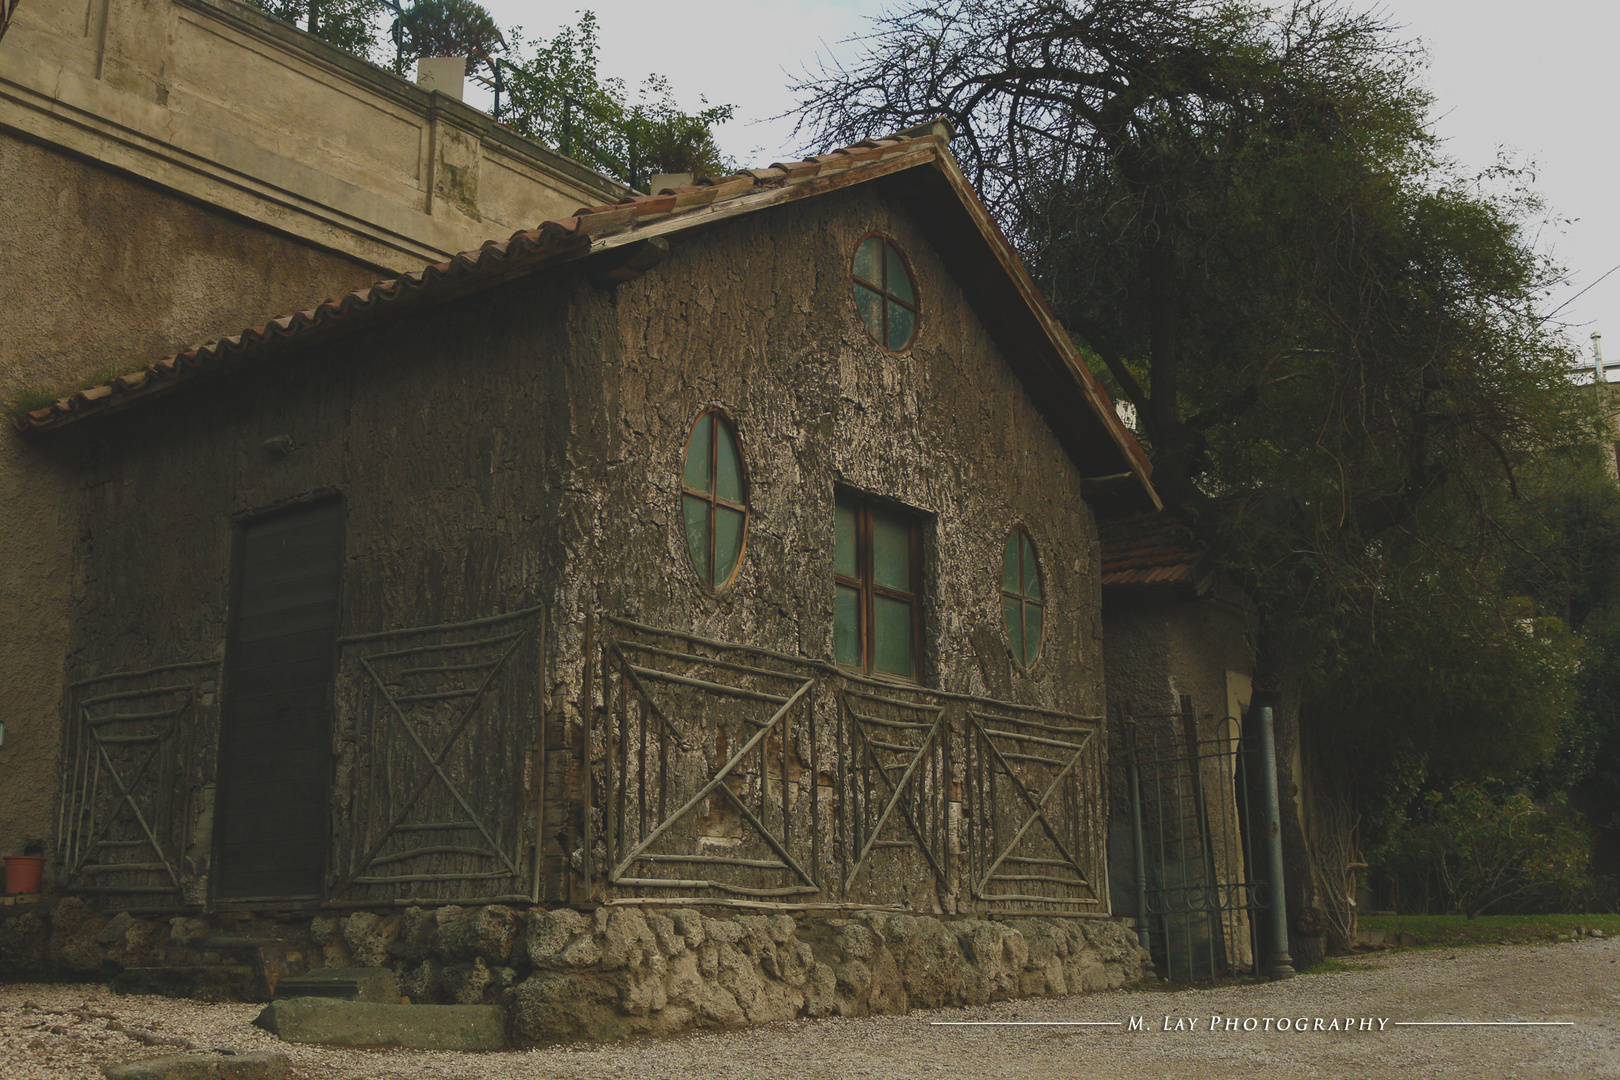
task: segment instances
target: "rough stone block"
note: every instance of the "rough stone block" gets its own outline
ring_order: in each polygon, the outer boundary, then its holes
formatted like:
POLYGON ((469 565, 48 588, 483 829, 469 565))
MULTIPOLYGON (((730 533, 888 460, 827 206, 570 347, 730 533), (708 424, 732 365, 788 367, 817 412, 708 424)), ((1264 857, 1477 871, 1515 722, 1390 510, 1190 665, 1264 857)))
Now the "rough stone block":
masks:
POLYGON ((433 1050, 486 1051, 505 1049, 506 1018, 504 1010, 495 1005, 394 1005, 323 998, 296 998, 274 1001, 253 1023, 289 1042, 352 1047, 396 1047, 433 1050))
POLYGON ((134 918, 127 912, 119 912, 108 921, 96 937, 96 943, 105 946, 113 945, 122 939, 124 935, 135 922, 134 918))
POLYGON ((517 915, 509 908, 498 906, 467 908, 452 905, 438 909, 436 916, 437 929, 435 952, 445 963, 466 963, 478 959, 497 964, 505 963, 511 955, 517 932, 517 915))
POLYGON ((525 946, 530 962, 537 967, 572 967, 594 965, 600 958, 600 951, 591 935, 592 926, 590 920, 573 909, 561 908, 555 910, 540 912, 530 912, 526 919, 525 946), (590 945, 574 949, 573 955, 567 955, 576 941, 590 945))
POLYGON ((373 912, 356 912, 341 921, 341 935, 356 963, 365 967, 378 967, 387 963, 392 946, 399 935, 401 922, 399 916, 381 916, 373 912))
POLYGON ((641 913, 633 909, 620 908, 610 913, 601 947, 601 965, 604 970, 614 970, 624 967, 636 968, 645 965, 655 956, 661 956, 655 936, 641 913))
POLYGON ((611 1040, 633 1033, 633 1025, 619 1012, 617 988, 604 976, 593 973, 565 972, 542 972, 523 982, 513 993, 513 1041, 520 1046, 533 1046, 560 1040, 611 1040))

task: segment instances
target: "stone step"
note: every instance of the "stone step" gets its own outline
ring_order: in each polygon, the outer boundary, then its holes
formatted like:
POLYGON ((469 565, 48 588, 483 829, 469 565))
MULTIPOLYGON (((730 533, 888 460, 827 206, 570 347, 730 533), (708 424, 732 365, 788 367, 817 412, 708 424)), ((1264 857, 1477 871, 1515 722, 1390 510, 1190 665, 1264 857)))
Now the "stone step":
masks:
POLYGON ((506 1048, 506 1011, 497 1005, 411 1005, 345 1001, 321 997, 276 999, 252 1023, 288 1042, 363 1048, 395 1047, 430 1050, 493 1051, 506 1048))
POLYGON ((259 1002, 271 1000, 271 988, 262 969, 254 965, 224 964, 184 965, 168 964, 154 964, 128 968, 116 976, 111 986, 116 994, 147 994, 207 1001, 234 1001, 259 1002))
POLYGON ((299 975, 285 975, 277 983, 274 996, 276 1000, 304 997, 316 997, 387 1004, 400 1004, 401 992, 396 974, 387 968, 326 968, 313 970, 299 975))

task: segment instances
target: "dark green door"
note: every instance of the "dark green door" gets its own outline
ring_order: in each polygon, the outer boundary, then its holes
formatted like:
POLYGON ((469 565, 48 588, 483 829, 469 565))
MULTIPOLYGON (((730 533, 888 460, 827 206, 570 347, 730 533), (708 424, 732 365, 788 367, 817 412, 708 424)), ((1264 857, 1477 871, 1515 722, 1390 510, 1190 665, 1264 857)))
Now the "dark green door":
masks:
POLYGON ((320 897, 322 889, 331 784, 330 724, 343 532, 342 504, 331 501, 247 522, 238 532, 235 582, 221 724, 214 893, 220 899, 320 897))

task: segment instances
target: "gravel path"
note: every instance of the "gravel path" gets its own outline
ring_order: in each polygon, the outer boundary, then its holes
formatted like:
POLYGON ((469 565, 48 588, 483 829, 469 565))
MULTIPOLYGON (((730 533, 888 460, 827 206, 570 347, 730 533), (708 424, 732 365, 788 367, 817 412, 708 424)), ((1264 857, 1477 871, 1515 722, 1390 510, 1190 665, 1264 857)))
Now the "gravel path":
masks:
POLYGON ((99 1066, 173 1052, 158 1039, 248 1050, 284 1049, 304 1080, 425 1080, 429 1078, 634 1078, 638 1080, 860 1080, 932 1080, 959 1077, 975 1080, 1073 1080, 1075 1076, 1252 1080, 1257 1075, 1288 1077, 1620 1077, 1620 939, 1552 945, 1391 954, 1356 963, 1360 969, 1261 986, 1176 992, 1121 992, 857 1020, 798 1021, 742 1031, 586 1047, 488 1055, 323 1049, 282 1043, 248 1024, 260 1007, 115 996, 100 986, 0 985, 0 1074, 7 1080, 46 1080, 99 1076, 99 1066), (1571 1021, 1573 1026, 1485 1027, 1396 1026, 1400 1021, 1571 1021), (1118 1021, 1122 1026, 937 1026, 940 1021, 1118 1021), (1354 1018, 1354 1031, 1330 1030, 1346 1018, 1354 1018), (1142 1031, 1130 1031, 1131 1018, 1142 1017, 1142 1031), (1310 1030, 1292 1030, 1301 1016, 1310 1030))

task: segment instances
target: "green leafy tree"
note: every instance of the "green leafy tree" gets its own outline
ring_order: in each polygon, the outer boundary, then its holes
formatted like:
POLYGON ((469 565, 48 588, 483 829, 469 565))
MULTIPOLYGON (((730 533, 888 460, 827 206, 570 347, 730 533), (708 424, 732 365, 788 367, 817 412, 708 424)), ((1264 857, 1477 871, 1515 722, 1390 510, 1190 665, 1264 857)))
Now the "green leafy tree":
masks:
POLYGON ((1525 776, 1538 798, 1567 794, 1594 834, 1594 867, 1605 904, 1620 903, 1620 488, 1607 470, 1608 443, 1541 462, 1528 481, 1534 492, 1524 507, 1518 532, 1527 538, 1525 545, 1508 550, 1514 575, 1583 640, 1580 667, 1574 681, 1576 703, 1551 758, 1525 776))
POLYGON ((503 64, 503 90, 506 96, 499 118, 526 136, 553 146, 582 162, 639 187, 654 173, 692 173, 712 176, 725 175, 735 168, 715 143, 712 128, 733 116, 732 105, 707 106, 692 114, 678 107, 667 79, 653 74, 643 82, 632 101, 622 80, 604 77, 598 72, 599 52, 595 14, 585 11, 576 25, 562 27, 550 41, 514 44, 515 58, 503 64))
POLYGON ((409 6, 392 8, 397 14, 390 31, 397 48, 396 67, 402 70, 418 58, 463 56, 467 59, 466 75, 479 77, 486 82, 492 78, 497 57, 506 49, 505 36, 487 9, 472 0, 417 0, 409 6))
POLYGON ((381 20, 387 8, 380 0, 246 0, 272 17, 298 27, 338 48, 374 63, 386 61, 388 51, 381 33, 381 20))
MULTIPOLYGON (((1279 756, 1286 762, 1301 741, 1302 701, 1361 701, 1364 708, 1334 713, 1334 723, 1365 723, 1372 707, 1418 759, 1462 777, 1487 762, 1547 753, 1567 707, 1571 651, 1504 570, 1520 473, 1534 461, 1592 437, 1592 417, 1564 378, 1570 350, 1535 310, 1556 272, 1532 251, 1521 225, 1538 207, 1509 171, 1475 183, 1435 153, 1420 52, 1379 19, 1321 0, 1301 0, 1278 11, 1247 0, 951 0, 883 15, 859 60, 801 81, 801 127, 821 144, 846 142, 945 115, 959 132, 953 146, 1072 331, 1096 354, 1116 393, 1134 404, 1161 496, 1216 550, 1259 605, 1257 697, 1277 710, 1279 756), (1379 691, 1389 678, 1430 689, 1413 699, 1379 691), (1495 726, 1469 726, 1470 710, 1487 704, 1495 726), (1471 757, 1456 745, 1463 731, 1471 743, 1496 743, 1471 757), (1508 670, 1528 676, 1512 686, 1492 677, 1508 670), (1509 696, 1496 707, 1482 679, 1509 696)), ((1342 889, 1320 890, 1300 821, 1283 818, 1290 909, 1345 902, 1342 889)), ((1314 962, 1323 944, 1298 934, 1290 947, 1297 961, 1314 962)))

